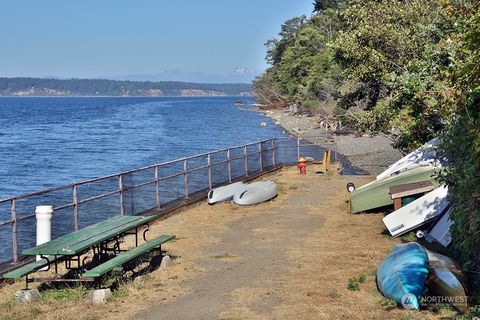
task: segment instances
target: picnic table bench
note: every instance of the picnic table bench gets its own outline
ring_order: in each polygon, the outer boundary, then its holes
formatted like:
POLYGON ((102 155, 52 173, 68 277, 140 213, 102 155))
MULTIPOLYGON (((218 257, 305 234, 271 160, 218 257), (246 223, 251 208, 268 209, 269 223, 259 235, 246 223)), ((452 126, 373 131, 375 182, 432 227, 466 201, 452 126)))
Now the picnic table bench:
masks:
POLYGON ((32 248, 23 250, 22 254, 28 256, 40 256, 41 260, 30 263, 3 275, 4 279, 19 279, 25 276, 27 287, 29 282, 38 281, 94 281, 98 277, 155 248, 160 248, 161 244, 174 239, 174 235, 163 235, 138 247, 139 228, 146 226, 143 232, 143 239, 147 242, 145 234, 149 230, 148 223, 157 218, 156 216, 117 216, 60 237, 32 248), (45 267, 49 269, 53 263, 56 276, 58 272, 58 265, 59 261, 64 261, 66 270, 76 269, 83 275, 77 279, 52 278, 41 278, 29 279, 28 275, 45 267), (120 239, 126 235, 135 235, 135 248, 130 250, 120 250, 120 239), (94 255, 97 259, 98 266, 94 268, 95 272, 86 271, 86 261, 89 257, 81 257, 86 253, 92 250, 94 255), (111 253, 117 256, 103 263, 103 260, 111 253), (72 266, 76 261, 76 267, 72 266))

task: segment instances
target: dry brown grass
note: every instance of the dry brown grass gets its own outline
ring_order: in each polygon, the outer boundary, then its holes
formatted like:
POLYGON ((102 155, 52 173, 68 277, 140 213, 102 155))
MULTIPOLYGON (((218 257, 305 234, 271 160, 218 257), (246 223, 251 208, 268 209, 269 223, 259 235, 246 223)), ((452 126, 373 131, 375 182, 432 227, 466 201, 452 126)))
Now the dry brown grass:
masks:
MULTIPOLYGON (((166 220, 159 221, 151 229, 151 236, 167 233, 176 234, 177 240, 163 247, 176 258, 170 269, 153 271, 142 283, 128 282, 119 287, 115 298, 106 305, 94 306, 87 303, 80 295, 61 301, 51 298, 29 305, 21 305, 13 302, 14 292, 23 287, 22 282, 0 288, 0 319, 115 319, 142 318, 146 314, 153 314, 163 308, 178 308, 178 319, 182 319, 182 312, 186 306, 184 302, 194 298, 198 290, 210 291, 210 287, 198 288, 198 278, 219 276, 225 271, 217 265, 231 266, 243 263, 256 263, 248 251, 236 250, 245 247, 255 253, 257 245, 279 251, 278 244, 282 244, 281 252, 274 265, 266 264, 254 273, 249 270, 242 274, 230 274, 231 278, 251 276, 251 279, 225 286, 225 292, 220 292, 221 312, 211 317, 225 319, 437 319, 440 315, 425 311, 407 311, 394 306, 378 293, 375 283, 375 267, 398 241, 382 234, 384 229, 380 215, 353 215, 347 213, 347 195, 345 188, 346 182, 354 180, 357 185, 367 182, 370 178, 337 176, 333 174, 318 177, 309 166, 309 174, 305 177, 299 176, 295 168, 287 168, 268 177, 278 182, 280 193, 274 201, 251 207, 241 207, 228 203, 212 206, 203 203, 195 205, 166 220), (292 211, 292 219, 308 219, 319 222, 309 227, 309 231, 291 229, 289 221, 279 217, 292 211), (242 225, 251 235, 240 239, 238 246, 228 237, 242 225), (347 290, 349 279, 364 274, 366 281, 359 284, 359 291, 347 290), (266 223, 260 223, 265 216, 269 217, 266 223), (245 221, 250 223, 245 228, 245 221)), ((254 259, 262 260, 261 255, 254 259)))

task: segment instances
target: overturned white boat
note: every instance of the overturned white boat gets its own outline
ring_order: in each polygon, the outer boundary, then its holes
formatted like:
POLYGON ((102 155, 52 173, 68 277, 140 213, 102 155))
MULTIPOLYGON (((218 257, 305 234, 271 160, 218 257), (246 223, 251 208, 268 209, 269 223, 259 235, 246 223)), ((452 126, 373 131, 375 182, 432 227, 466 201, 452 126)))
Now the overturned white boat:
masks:
POLYGON ((429 141, 425 144, 419 148, 412 152, 408 154, 390 166, 383 172, 376 177, 377 180, 381 180, 404 171, 410 170, 420 166, 429 166, 441 167, 441 163, 435 159, 436 157, 436 152, 435 148, 440 142, 440 140, 435 138, 429 141))
POLYGON ((251 205, 256 204, 267 201, 273 198, 278 194, 277 189, 276 182, 268 180, 270 181, 265 181, 250 183, 247 187, 243 192, 237 193, 233 196, 233 200, 236 204, 243 205, 251 205))
POLYGON ((207 202, 212 205, 221 202, 231 200, 235 194, 240 193, 246 190, 248 185, 241 182, 237 182, 228 185, 212 189, 208 193, 207 202))
POLYGON ((448 210, 438 221, 428 234, 432 239, 440 244, 446 248, 451 242, 451 234, 450 229, 454 222, 450 218, 450 213, 452 209, 451 206, 448 210))
POLYGON ((414 229, 419 227, 437 217, 446 211, 450 205, 447 197, 448 195, 448 187, 441 186, 410 203, 389 214, 382 219, 385 225, 393 237, 399 236, 414 229))

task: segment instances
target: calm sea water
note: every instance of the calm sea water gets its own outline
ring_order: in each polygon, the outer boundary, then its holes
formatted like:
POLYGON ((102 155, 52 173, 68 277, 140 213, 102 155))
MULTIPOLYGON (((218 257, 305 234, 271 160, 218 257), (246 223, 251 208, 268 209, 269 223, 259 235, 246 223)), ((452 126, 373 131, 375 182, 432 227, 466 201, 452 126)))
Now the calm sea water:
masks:
POLYGON ((162 97, 158 98, 142 97, 109 97, 103 98, 91 97, 30 97, 20 98, 0 97, 0 199, 112 173, 187 156, 282 135, 281 130, 266 118, 254 112, 240 110, 233 105, 236 100, 250 101, 246 97, 162 97), (261 122, 267 122, 267 128, 260 127, 261 122))

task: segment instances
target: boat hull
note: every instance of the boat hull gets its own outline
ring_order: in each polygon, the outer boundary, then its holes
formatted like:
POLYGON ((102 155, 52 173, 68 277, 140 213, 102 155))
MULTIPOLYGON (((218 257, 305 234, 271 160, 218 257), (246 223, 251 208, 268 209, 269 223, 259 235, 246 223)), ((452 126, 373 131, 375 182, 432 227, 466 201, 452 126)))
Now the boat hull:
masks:
POLYGON ((427 250, 427 252, 429 259, 429 272, 426 284, 429 290, 429 295, 435 297, 444 297, 441 302, 446 301, 459 310, 464 313, 468 313, 467 294, 467 280, 460 268, 453 260, 448 257, 438 253, 427 250))
POLYGON ((256 182, 248 185, 246 190, 240 193, 236 193, 233 198, 234 202, 239 205, 251 205, 256 204, 267 201, 273 198, 278 194, 277 189, 276 183, 272 181, 263 181, 261 182, 256 182))
POLYGON ((421 226, 442 214, 447 210, 450 205, 448 199, 448 188, 441 186, 410 203, 389 214, 382 219, 385 225, 393 237, 397 237, 403 234, 421 226))
POLYGON ((421 181, 426 180, 431 180, 435 188, 438 187, 439 184, 434 178, 436 168, 432 166, 424 166, 403 172, 400 174, 396 175, 380 180, 375 180, 354 190, 350 195, 351 213, 357 213, 385 206, 392 205, 393 201, 390 196, 389 189, 392 186, 421 181))
POLYGON ((429 233, 429 236, 435 241, 442 245, 442 246, 447 247, 451 242, 451 234, 450 229, 454 222, 450 218, 450 213, 453 207, 450 207, 448 211, 441 217, 429 233))
POLYGON ((395 246, 391 252, 386 256, 377 269, 377 285, 382 294, 409 309, 419 309, 419 305, 420 297, 422 293, 428 273, 428 267, 429 263, 427 254, 424 248, 420 244, 413 242, 408 243, 395 246))
POLYGON ((218 203, 225 201, 231 200, 236 193, 240 193, 247 189, 248 185, 241 182, 238 182, 227 185, 210 190, 207 196, 207 202, 212 205, 218 203))
POLYGON ((442 166, 439 162, 435 160, 436 153, 434 149, 439 143, 439 139, 433 139, 424 144, 423 146, 408 154, 390 166, 383 172, 376 177, 377 180, 380 180, 404 171, 410 169, 420 166, 432 165, 435 166, 442 166))

